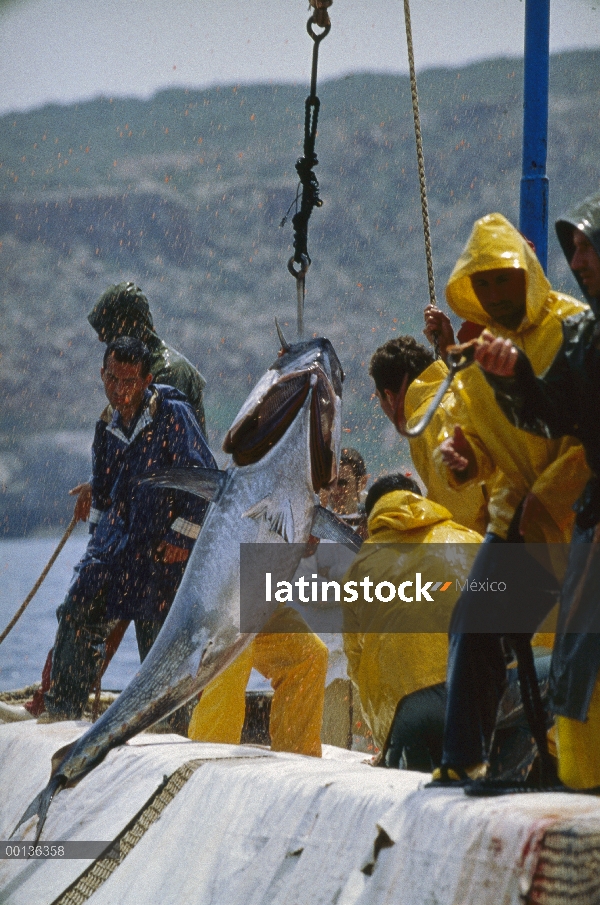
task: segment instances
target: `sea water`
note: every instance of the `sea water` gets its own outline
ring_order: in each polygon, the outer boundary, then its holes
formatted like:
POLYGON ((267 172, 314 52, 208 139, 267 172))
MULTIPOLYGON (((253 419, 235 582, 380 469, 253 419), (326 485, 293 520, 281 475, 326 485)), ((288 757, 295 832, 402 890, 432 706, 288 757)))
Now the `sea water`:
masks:
MULTIPOLYGON (((15 690, 40 681, 42 671, 47 655, 53 644, 57 626, 56 609, 63 601, 71 581, 74 567, 82 556, 88 541, 87 532, 73 534, 67 542, 42 585, 15 626, 0 646, 0 691, 15 690)), ((59 542, 59 537, 49 538, 29 538, 0 541, 0 633, 5 628, 36 582, 59 542)), ((139 657, 133 623, 131 623, 102 680, 104 690, 122 690, 131 680, 139 667, 139 657)), ((271 685, 253 670, 248 687, 257 690, 269 689, 271 685)))
MULTIPOLYGON (((86 533, 71 536, 42 585, 15 626, 0 647, 0 691, 17 689, 41 680, 41 674, 48 652, 53 644, 57 626, 56 609, 63 601, 71 581, 74 567, 81 557, 86 547, 88 537, 86 533)), ((34 585, 58 544, 58 538, 30 538, 0 541, 0 633, 4 629, 34 585)), ((133 624, 129 628, 102 681, 103 689, 122 689, 131 679, 140 665, 133 624)))

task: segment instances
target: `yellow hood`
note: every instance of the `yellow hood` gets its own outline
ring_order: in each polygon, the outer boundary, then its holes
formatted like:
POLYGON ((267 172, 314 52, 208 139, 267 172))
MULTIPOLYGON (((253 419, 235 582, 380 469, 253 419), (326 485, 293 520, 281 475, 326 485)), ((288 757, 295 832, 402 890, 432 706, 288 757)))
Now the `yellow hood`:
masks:
POLYGON ((491 318, 483 309, 472 288, 470 277, 476 272, 508 268, 520 268, 526 272, 526 313, 521 323, 514 331, 518 333, 543 320, 546 313, 546 306, 551 287, 535 254, 519 231, 500 213, 492 213, 476 221, 466 246, 451 275, 446 288, 447 301, 452 310, 463 319, 487 326, 493 323, 491 318))
POLYGON ((373 508, 368 520, 368 527, 369 535, 367 543, 384 543, 389 542, 384 535, 391 531, 394 535, 394 542, 412 542, 410 537, 402 538, 398 535, 428 528, 437 523, 452 519, 451 513, 444 507, 425 498, 408 491, 394 491, 381 497, 373 508))
POLYGON ((481 540, 479 535, 450 521, 446 508, 406 491, 395 491, 382 497, 374 507, 369 520, 370 542, 365 543, 343 579, 357 582, 357 600, 344 603, 344 647, 348 660, 348 673, 357 691, 366 720, 379 747, 385 744, 398 702, 405 696, 421 688, 443 682, 445 677, 448 645, 447 634, 450 618, 460 592, 460 584, 468 575, 481 540), (359 583, 367 576, 376 585, 383 580, 397 587, 404 581, 414 582, 417 572, 440 579, 455 578, 443 593, 436 594, 433 601, 395 598, 386 601, 375 595, 370 601, 359 583))

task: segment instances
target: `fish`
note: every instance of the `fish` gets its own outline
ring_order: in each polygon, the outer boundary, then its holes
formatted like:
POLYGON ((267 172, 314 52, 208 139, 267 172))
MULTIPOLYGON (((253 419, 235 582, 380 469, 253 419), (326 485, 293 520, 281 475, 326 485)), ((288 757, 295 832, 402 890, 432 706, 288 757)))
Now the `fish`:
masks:
POLYGON ((26 810, 13 832, 37 815, 35 842, 39 840, 52 799, 64 786, 73 785, 100 763, 109 751, 170 714, 201 691, 243 651, 277 605, 265 603, 249 629, 240 625, 240 544, 288 544, 276 552, 285 554, 284 564, 289 578, 294 574, 311 533, 358 547, 361 541, 341 520, 318 504, 318 491, 336 481, 341 441, 343 370, 331 342, 324 337, 290 345, 278 328, 282 347, 277 358, 252 390, 228 431, 222 448, 231 455, 231 465, 224 470, 199 468, 173 469, 140 479, 162 486, 184 489, 211 501, 198 538, 191 553, 179 588, 159 635, 135 677, 102 716, 76 742, 55 754, 51 779, 26 810))

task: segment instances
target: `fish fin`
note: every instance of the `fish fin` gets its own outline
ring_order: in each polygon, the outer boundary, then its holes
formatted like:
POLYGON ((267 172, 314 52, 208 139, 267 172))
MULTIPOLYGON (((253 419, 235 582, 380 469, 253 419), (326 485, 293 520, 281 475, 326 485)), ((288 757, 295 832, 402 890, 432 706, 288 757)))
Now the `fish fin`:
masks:
POLYGON ((52 778, 44 789, 35 797, 26 810, 18 823, 12 832, 10 838, 16 833, 20 826, 35 816, 38 815, 38 821, 34 843, 37 843, 40 837, 45 823, 48 810, 54 796, 65 785, 65 778, 61 775, 57 775, 52 778))
POLYGON ((217 500, 226 479, 227 472, 215 469, 193 466, 188 468, 175 468, 158 471, 138 478, 140 483, 150 483, 158 486, 187 491, 212 502, 217 500))
POLYGON ((286 543, 293 543, 294 539, 294 522, 292 510, 289 500, 285 500, 282 504, 278 504, 274 503, 271 497, 266 497, 246 511, 243 515, 258 521, 264 520, 267 526, 270 531, 279 535, 286 543))
POLYGON ((325 539, 340 543, 350 547, 357 552, 361 547, 363 542, 361 537, 350 527, 330 510, 318 505, 315 509, 311 531, 312 535, 321 539, 325 539))

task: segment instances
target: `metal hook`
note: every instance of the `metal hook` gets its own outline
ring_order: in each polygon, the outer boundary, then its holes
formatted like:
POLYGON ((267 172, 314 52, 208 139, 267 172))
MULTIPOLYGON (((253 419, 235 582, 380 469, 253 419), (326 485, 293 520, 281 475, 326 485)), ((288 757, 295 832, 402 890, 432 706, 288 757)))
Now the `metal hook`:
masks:
POLYGON ((419 422, 413 428, 403 428, 397 427, 399 433, 408 438, 413 438, 421 435, 432 421, 435 412, 457 373, 474 363, 475 349, 477 344, 476 340, 461 346, 448 347, 447 353, 450 361, 448 373, 439 388, 425 413, 419 422))

